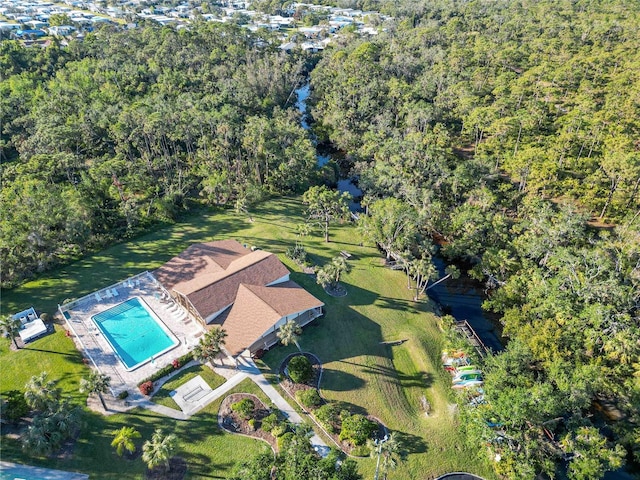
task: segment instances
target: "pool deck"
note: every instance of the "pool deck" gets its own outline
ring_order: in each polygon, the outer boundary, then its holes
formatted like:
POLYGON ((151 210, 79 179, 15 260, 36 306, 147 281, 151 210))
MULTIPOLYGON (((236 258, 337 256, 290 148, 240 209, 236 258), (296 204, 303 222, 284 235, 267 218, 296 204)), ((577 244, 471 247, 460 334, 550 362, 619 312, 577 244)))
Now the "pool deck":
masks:
POLYGON ((0 472, 2 472, 3 477, 8 474, 10 479, 39 480, 88 480, 90 475, 73 472, 69 472, 13 463, 4 461, 0 461, 0 472))
POLYGON ((164 366, 171 364, 173 360, 191 351, 204 333, 204 328, 194 320, 178 305, 174 301, 167 298, 168 294, 152 275, 144 273, 62 306, 61 310, 66 313, 67 323, 78 348, 102 373, 111 377, 111 387, 115 395, 125 390, 131 393, 137 391, 137 384, 164 366), (93 322, 92 317, 134 297, 142 298, 164 324, 176 337, 179 343, 174 348, 129 372, 114 352, 111 346, 93 322), (113 297, 113 290, 117 291, 118 295, 113 297))

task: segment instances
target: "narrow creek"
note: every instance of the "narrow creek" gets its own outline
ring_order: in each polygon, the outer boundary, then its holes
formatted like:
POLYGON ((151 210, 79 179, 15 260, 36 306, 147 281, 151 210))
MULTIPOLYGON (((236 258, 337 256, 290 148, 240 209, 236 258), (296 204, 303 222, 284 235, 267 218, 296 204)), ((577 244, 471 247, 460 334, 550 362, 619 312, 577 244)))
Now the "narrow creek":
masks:
MULTIPOLYGON (((486 346, 495 352, 502 351, 504 347, 499 330, 499 321, 497 316, 493 316, 482 309, 482 303, 487 297, 480 283, 463 274, 459 279, 449 279, 435 286, 427 292, 430 298, 439 304, 445 313, 451 314, 456 320, 466 320, 472 327, 478 336, 486 346)), ((310 94, 310 85, 308 81, 295 91, 297 97, 296 106, 302 114, 301 125, 304 129, 309 131, 316 147, 317 167, 324 167, 332 158, 332 154, 318 148, 318 142, 310 127, 306 101, 310 94)), ((338 190, 348 192, 354 197, 361 197, 363 193, 345 171, 341 171, 337 184, 338 190)), ((632 480, 636 477, 624 467, 620 470, 606 472, 603 480, 632 480)), ((435 255, 433 261, 442 279, 445 274, 446 262, 440 255, 435 255)), ((363 210, 358 202, 352 202, 350 206, 351 211, 355 212, 363 210)))
MULTIPOLYGON (((495 321, 491 319, 487 313, 482 310, 482 303, 487 297, 478 283, 464 275, 458 280, 449 279, 434 287, 428 291, 429 297, 441 305, 444 311, 451 314, 457 320, 465 320, 470 324, 484 344, 495 352, 503 349, 495 321)), ((296 106, 302 115, 301 120, 301 126, 310 132, 313 141, 316 146, 317 166, 322 167, 332 159, 331 153, 319 150, 317 140, 309 124, 309 119, 306 102, 310 94, 310 85, 308 81, 295 91, 297 97, 296 106)), ((338 190, 350 193, 355 198, 361 197, 363 193, 350 177, 348 177, 348 172, 341 171, 341 175, 338 179, 337 184, 338 190)), ((443 278, 446 264, 443 258, 436 255, 433 262, 443 278)), ((350 204, 351 211, 362 211, 359 202, 355 201, 350 204)))

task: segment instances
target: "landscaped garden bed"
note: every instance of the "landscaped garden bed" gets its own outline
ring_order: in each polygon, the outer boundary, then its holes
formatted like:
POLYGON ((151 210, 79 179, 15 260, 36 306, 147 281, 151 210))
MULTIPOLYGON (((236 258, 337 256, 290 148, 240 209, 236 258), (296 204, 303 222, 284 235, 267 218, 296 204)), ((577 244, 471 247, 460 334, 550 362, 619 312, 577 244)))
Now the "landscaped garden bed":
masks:
POLYGON ((257 396, 246 393, 238 393, 227 396, 221 403, 218 414, 218 421, 220 426, 229 432, 248 436, 260 439, 268 443, 274 451, 277 451, 277 441, 276 436, 271 433, 263 428, 263 420, 268 417, 274 414, 257 396))
POLYGON ((175 456, 169 459, 169 468, 163 466, 152 469, 148 469, 145 476, 146 480, 181 480, 185 478, 187 471, 187 463, 184 458, 175 456))
POLYGON ((322 366, 319 360, 315 355, 308 353, 294 353, 285 358, 280 367, 279 371, 282 387, 302 408, 313 416, 315 420, 340 448, 346 454, 354 456, 368 456, 370 452, 366 444, 369 439, 383 438, 388 432, 379 420, 373 417, 360 414, 353 414, 347 406, 337 402, 328 402, 319 394, 319 388, 322 372, 322 366), (296 362, 303 357, 306 361, 296 362))
POLYGON ((318 391, 322 373, 322 366, 320 360, 314 355, 310 353, 294 353, 285 358, 280 367, 279 374, 280 384, 290 395, 295 396, 296 392, 300 390, 311 389, 316 389, 318 391), (287 370, 290 360, 297 356, 303 356, 310 362, 312 370, 312 376, 304 382, 296 383, 288 375, 287 370))

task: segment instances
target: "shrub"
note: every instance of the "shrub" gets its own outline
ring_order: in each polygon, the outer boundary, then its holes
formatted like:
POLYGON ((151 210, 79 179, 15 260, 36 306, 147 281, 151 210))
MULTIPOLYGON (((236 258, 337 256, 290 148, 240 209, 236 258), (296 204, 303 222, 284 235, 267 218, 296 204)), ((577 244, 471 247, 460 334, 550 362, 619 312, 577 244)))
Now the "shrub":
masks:
MULTIPOLYGON (((138 385, 139 386, 149 381, 153 382, 167 375, 175 370, 173 363, 160 369, 150 376, 141 381, 138 385)), ((187 363, 193 359, 193 354, 194 353, 190 352, 176 359, 182 366, 187 363)))
POLYGON ((179 369, 181 366, 180 360, 181 359, 177 358, 172 361, 172 365, 174 369, 179 369))
POLYGON ((290 426, 286 423, 279 423, 272 428, 270 433, 275 437, 280 437, 288 432, 290 426))
POLYGON ((292 439, 293 439, 294 435, 292 432, 287 432, 277 438, 277 443, 278 449, 279 451, 283 451, 290 444, 292 439))
POLYGON ((263 418, 261 426, 262 429, 267 432, 271 432, 279 423, 279 421, 276 414, 272 413, 264 418, 263 418))
POLYGON ((126 389, 118 394, 118 399, 123 400, 129 397, 129 393, 126 389))
POLYGON ((255 407, 255 402, 249 398, 245 398, 241 400, 232 404, 230 408, 244 419, 248 419, 252 418, 254 413, 255 407))
POLYGON ((304 383, 311 379, 313 375, 313 368, 310 361, 306 357, 302 355, 297 355, 290 360, 288 364, 288 373, 290 378, 296 383, 304 383))
POLYGON ((357 446, 365 444, 368 439, 372 437, 373 434, 378 428, 377 424, 369 420, 365 416, 358 414, 357 414, 342 418, 342 428, 340 434, 340 439, 348 441, 357 446))
POLYGON ((314 411, 314 415, 327 430, 331 433, 335 433, 338 428, 340 424, 340 406, 336 403, 327 403, 314 411))
POLYGON ((297 391, 295 395, 297 400, 305 407, 314 409, 322 405, 322 399, 316 389, 306 389, 297 391))
POLYGON ((307 258, 307 253, 304 247, 300 244, 296 242, 296 245, 288 248, 286 252, 286 256, 301 265, 305 263, 307 258))
POLYGON ((359 457, 367 457, 369 456, 371 451, 367 445, 362 445, 356 447, 352 449, 350 453, 352 456, 359 457))
POLYGON ((30 409, 24 397, 24 394, 18 390, 12 390, 5 393, 2 399, 2 404, 1 415, 2 419, 11 422, 16 422, 21 418, 29 413, 30 409))
POLYGON ((153 390, 154 385, 152 381, 146 381, 139 385, 140 392, 144 395, 150 395, 150 394, 153 390))
POLYGON ((256 430, 256 426, 257 420, 254 418, 252 418, 248 420, 248 424, 251 430, 254 431, 256 430))

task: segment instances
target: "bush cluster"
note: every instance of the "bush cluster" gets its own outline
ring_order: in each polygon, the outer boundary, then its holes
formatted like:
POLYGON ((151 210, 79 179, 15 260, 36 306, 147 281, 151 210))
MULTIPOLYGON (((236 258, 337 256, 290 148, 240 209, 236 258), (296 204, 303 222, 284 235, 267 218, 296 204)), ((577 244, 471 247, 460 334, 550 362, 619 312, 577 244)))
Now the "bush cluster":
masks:
POLYGON ((289 247, 286 252, 286 256, 294 261, 300 265, 305 265, 307 258, 307 253, 304 247, 301 244, 297 243, 293 247, 289 247))
POLYGON ((290 360, 288 364, 288 374, 291 379, 296 383, 304 383, 310 380, 313 376, 313 368, 311 363, 308 358, 302 355, 297 355, 290 360))
POLYGON ((181 366, 187 363, 193 359, 193 354, 190 352, 174 360, 171 364, 164 367, 160 369, 153 374, 141 381, 138 385, 140 387, 142 384, 150 381, 153 382, 169 374, 179 367, 175 367, 175 364, 179 364, 181 366))
POLYGON ((24 397, 24 393, 18 390, 12 390, 3 394, 0 413, 3 420, 10 422, 16 422, 29 413, 30 409, 24 397))
POLYGON ((329 433, 337 433, 340 429, 340 408, 338 404, 329 402, 314 411, 314 415, 316 418, 329 433))
POLYGON ((341 422, 342 426, 339 437, 341 439, 349 442, 356 446, 360 446, 365 444, 367 440, 371 438, 378 427, 376 423, 371 421, 361 414, 356 414, 352 415, 344 412, 341 415, 341 422))
POLYGON ((271 414, 262 419, 261 428, 265 431, 271 433, 274 428, 279 424, 279 420, 276 414, 275 413, 271 413, 271 414))
POLYGON ((295 436, 293 432, 288 431, 280 436, 277 437, 277 442, 278 450, 281 451, 285 450, 286 448, 290 443, 294 437, 295 436))
POLYGON ((297 391, 295 395, 297 400, 305 407, 314 409, 319 407, 322 405, 323 401, 316 389, 306 389, 297 391))
POLYGON ((142 394, 148 396, 153 390, 154 386, 153 381, 148 380, 144 382, 139 385, 139 389, 142 394))
POLYGON ((272 428, 270 432, 273 436, 277 438, 282 436, 288 432, 289 432, 290 428, 288 423, 279 423, 272 428))
POLYGON ((232 404, 230 408, 244 419, 247 420, 252 418, 254 414, 255 406, 255 402, 249 398, 245 398, 241 400, 232 404))

